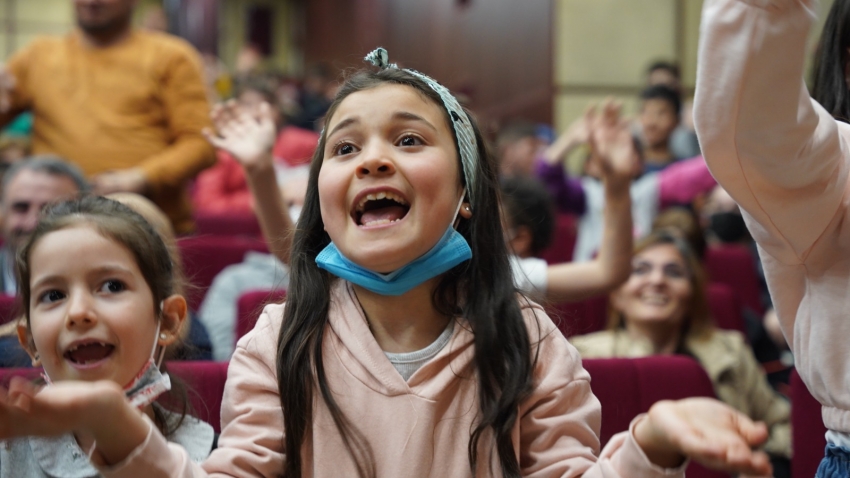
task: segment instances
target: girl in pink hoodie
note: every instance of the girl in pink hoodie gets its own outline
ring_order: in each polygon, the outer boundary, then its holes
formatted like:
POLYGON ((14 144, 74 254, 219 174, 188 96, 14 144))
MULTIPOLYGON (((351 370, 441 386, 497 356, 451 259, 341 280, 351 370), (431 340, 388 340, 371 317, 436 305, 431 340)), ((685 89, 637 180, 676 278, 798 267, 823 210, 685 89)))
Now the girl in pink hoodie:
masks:
MULTIPOLYGON (((600 408, 578 356, 540 307, 515 293, 500 219, 496 167, 471 116, 444 87, 424 75, 389 64, 383 48, 367 57, 381 70, 353 75, 339 91, 313 159, 305 206, 297 224, 291 258, 292 276, 286 304, 267 306, 253 331, 240 340, 231 362, 222 409, 223 428, 219 446, 201 466, 193 463, 179 446, 169 445, 143 415, 128 413, 121 397, 68 389, 60 401, 51 390, 20 390, 0 402, 0 434, 52 433, 90 425, 77 420, 75 412, 99 407, 101 422, 111 424, 112 433, 95 439, 104 477, 289 476, 552 477, 682 477, 687 456, 720 469, 758 474, 771 472, 766 456, 750 449, 767 438, 766 429, 715 400, 701 399, 659 403, 599 452, 600 408)), ((234 111, 219 112, 216 144, 244 157, 268 153, 245 139, 262 129, 257 118, 234 111)), ((632 155, 631 139, 601 151, 611 155, 632 155)), ((615 133, 626 125, 612 121, 603 127, 615 133)))

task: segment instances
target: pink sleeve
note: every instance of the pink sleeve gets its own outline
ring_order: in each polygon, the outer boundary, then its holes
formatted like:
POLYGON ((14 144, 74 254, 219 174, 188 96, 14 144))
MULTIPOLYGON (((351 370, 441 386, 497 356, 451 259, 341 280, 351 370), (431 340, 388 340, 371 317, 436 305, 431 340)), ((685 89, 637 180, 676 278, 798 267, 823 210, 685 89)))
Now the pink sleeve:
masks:
POLYGON ((192 462, 183 447, 168 443, 160 433, 152 429, 145 442, 122 463, 103 472, 107 478, 130 478, 134 477, 165 478, 237 477, 258 476, 266 477, 279 476, 283 471, 285 456, 283 449, 283 419, 277 385, 275 362, 279 324, 283 309, 281 305, 269 305, 262 313, 255 328, 241 339, 230 362, 221 411, 222 429, 217 448, 201 465, 192 462))
POLYGON ((699 195, 710 191, 717 184, 710 172, 702 156, 692 158, 676 162, 659 172, 659 193, 660 205, 662 209, 673 205, 687 204, 691 202, 699 195))
MULTIPOLYGON (((651 464, 635 442, 631 433, 625 432, 613 437, 597 459, 600 444, 598 436, 601 424, 601 405, 592 393, 589 374, 583 369, 579 355, 541 310, 536 311, 543 337, 539 344, 539 354, 535 371, 535 386, 531 396, 520 406, 520 427, 519 434, 521 475, 528 478, 557 477, 568 478, 643 478, 684 477, 684 467, 673 470, 666 470, 651 464)), ((529 331, 539 330, 536 325, 531 325, 529 331)))
POLYGON ((850 136, 850 126, 837 123, 826 111, 811 99, 803 81, 808 34, 815 18, 812 0, 711 0, 705 2, 702 19, 695 105, 695 123, 704 155, 714 175, 748 214, 746 218, 756 240, 773 256, 787 264, 800 264, 809 249, 824 232, 839 208, 847 185, 847 140, 850 136))

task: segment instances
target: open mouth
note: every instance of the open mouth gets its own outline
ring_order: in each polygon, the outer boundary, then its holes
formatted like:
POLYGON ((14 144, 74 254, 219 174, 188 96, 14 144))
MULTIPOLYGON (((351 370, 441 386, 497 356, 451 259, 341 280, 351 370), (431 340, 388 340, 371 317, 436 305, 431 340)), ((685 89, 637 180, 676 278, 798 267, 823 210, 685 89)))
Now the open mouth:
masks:
POLYGON ((78 344, 71 347, 63 354, 65 359, 77 365, 89 365, 104 360, 112 354, 115 348, 113 345, 100 342, 88 342, 78 344))
POLYGON ((369 194, 362 198, 356 206, 352 216, 355 222, 359 226, 377 226, 396 222, 404 218, 410 209, 409 203, 403 198, 395 193, 382 191, 374 194, 369 194))

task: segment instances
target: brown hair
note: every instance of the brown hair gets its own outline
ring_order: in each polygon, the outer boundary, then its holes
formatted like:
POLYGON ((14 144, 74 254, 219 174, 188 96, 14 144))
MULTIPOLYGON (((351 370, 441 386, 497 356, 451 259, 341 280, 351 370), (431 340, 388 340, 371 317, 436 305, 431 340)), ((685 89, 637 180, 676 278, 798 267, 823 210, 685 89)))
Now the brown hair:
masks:
MULTIPOLYGON (((27 329, 31 331, 30 318, 31 291, 30 286, 31 271, 30 266, 30 256, 40 239, 52 232, 81 225, 88 225, 103 236, 117 242, 131 251, 146 283, 150 289, 153 297, 153 316, 161 320, 161 302, 182 290, 179 280, 180 275, 173 263, 169 249, 159 234, 141 215, 122 203, 101 197, 89 196, 49 206, 43 213, 34 231, 16 256, 16 270, 22 310, 27 329)), ((184 387, 172 377, 172 389, 166 403, 177 404, 178 419, 169 419, 154 407, 156 424, 166 436, 173 434, 180 426, 189 410, 188 396, 184 387)))
MULTIPOLYGON (((681 334, 680 345, 684 343, 686 337, 700 337, 711 333, 714 329, 708 306, 708 302, 706 294, 707 280, 704 270, 699 260, 687 242, 679 237, 663 230, 654 232, 637 242, 632 256, 659 245, 672 245, 676 248, 684 262, 688 271, 691 290, 691 297, 686 310, 681 334)), ((607 330, 616 330, 625 327, 625 318, 622 312, 616 310, 609 299, 607 330)))

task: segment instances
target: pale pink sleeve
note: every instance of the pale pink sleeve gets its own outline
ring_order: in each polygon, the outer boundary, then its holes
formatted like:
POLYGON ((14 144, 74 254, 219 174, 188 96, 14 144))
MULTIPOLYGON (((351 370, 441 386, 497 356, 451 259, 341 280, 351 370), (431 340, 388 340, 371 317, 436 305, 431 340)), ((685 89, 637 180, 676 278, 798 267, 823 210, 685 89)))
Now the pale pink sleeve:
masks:
POLYGON ((269 477, 280 476, 283 471, 285 456, 283 448, 284 433, 282 412, 279 398, 275 368, 277 336, 283 308, 279 304, 266 307, 253 330, 241 339, 230 362, 221 411, 222 429, 217 448, 201 465, 192 462, 183 447, 168 443, 159 432, 152 430, 143 444, 118 466, 102 471, 105 477, 114 478, 148 477, 155 478, 244 477, 248 476, 269 477))
POLYGON ((659 201, 662 209, 671 206, 691 203, 698 195, 711 191, 717 183, 711 174, 702 156, 696 157, 675 162, 659 172, 659 201))
POLYGON ((519 451, 521 474, 527 478, 560 477, 565 478, 643 478, 684 477, 683 468, 668 470, 653 465, 640 449, 630 433, 625 432, 612 438, 598 458, 601 411, 600 403, 591 391, 589 374, 581 366, 581 358, 576 350, 555 327, 542 310, 532 309, 536 311, 539 328, 532 321, 529 327, 534 343, 535 330, 541 330, 538 356, 534 374, 535 384, 532 394, 520 407, 519 451))
POLYGON ((847 139, 850 135, 850 126, 838 123, 810 97, 803 80, 808 34, 815 18, 812 0, 707 0, 703 9, 695 104, 695 122, 703 153, 713 174, 747 213, 745 217, 756 240, 773 256, 785 263, 799 263, 834 218, 847 185, 847 139))

